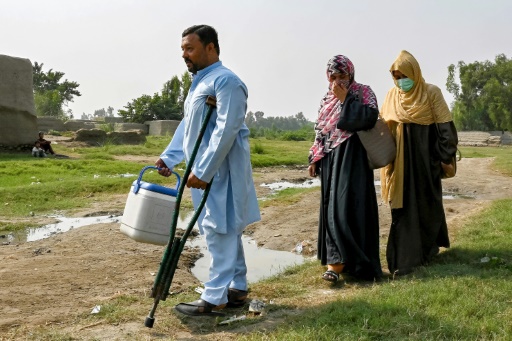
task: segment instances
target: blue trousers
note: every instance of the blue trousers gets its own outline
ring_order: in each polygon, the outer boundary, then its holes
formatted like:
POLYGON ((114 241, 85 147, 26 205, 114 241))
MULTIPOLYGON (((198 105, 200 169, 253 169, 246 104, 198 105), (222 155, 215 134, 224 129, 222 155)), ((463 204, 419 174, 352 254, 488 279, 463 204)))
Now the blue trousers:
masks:
POLYGON ((211 261, 209 271, 209 280, 205 284, 205 289, 200 298, 212 304, 219 305, 227 303, 227 298, 228 288, 232 288, 240 290, 247 290, 247 270, 242 240, 242 234, 231 233, 223 234, 217 233, 212 229, 207 227, 203 227, 206 244, 211 256, 211 261))

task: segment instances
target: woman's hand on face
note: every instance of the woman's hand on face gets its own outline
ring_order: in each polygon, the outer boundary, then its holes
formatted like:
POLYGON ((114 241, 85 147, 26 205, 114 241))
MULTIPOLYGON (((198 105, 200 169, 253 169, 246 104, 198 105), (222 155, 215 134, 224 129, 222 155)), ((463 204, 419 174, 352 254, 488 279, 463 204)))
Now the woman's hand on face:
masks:
POLYGON ((308 168, 309 174, 311 177, 315 177, 317 176, 316 169, 316 163, 310 164, 308 168))
POLYGON ((339 84, 336 82, 332 82, 332 90, 334 94, 342 103, 345 101, 348 91, 348 90, 343 84, 339 84))

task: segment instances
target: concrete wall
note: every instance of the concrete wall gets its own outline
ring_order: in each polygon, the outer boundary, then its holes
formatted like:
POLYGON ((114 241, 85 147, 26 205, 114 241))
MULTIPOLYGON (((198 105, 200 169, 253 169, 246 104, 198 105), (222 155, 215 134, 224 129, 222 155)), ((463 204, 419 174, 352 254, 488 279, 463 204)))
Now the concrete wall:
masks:
POLYGON ((458 133, 459 145, 464 146, 491 146, 508 145, 512 145, 512 132, 491 131, 493 132, 471 131, 463 131, 458 133))
POLYGON ((135 130, 140 130, 145 134, 149 135, 162 136, 173 135, 180 122, 175 120, 166 120, 148 121, 143 124, 135 123, 119 123, 118 120, 123 120, 123 118, 117 117, 105 117, 105 121, 97 121, 74 119, 64 122, 60 119, 53 117, 37 117, 38 130, 47 132, 51 130, 60 131, 77 131, 81 129, 101 129, 104 124, 114 124, 114 131, 119 132, 135 130))
POLYGON ((134 130, 141 130, 144 134, 148 134, 148 126, 147 124, 133 123, 115 123, 114 126, 114 131, 119 132, 134 130))
POLYGON ((512 132, 506 131, 491 131, 490 134, 491 134, 491 138, 495 137, 499 138, 499 144, 504 145, 512 145, 512 132))
POLYGON ((124 118, 122 117, 110 117, 108 116, 104 118, 105 123, 122 123, 124 122, 124 118))
POLYGON ((149 135, 164 136, 170 135, 174 135, 175 132, 180 122, 181 121, 171 120, 158 120, 154 121, 149 121, 145 122, 149 127, 149 135))
POLYGON ((4 146, 12 146, 28 145, 33 146, 34 142, 38 137, 38 130, 33 93, 33 86, 32 65, 30 60, 2 55, 0 55, 0 134, 1 138, 0 142, 4 146))
POLYGON ((146 140, 146 135, 139 130, 135 130, 122 132, 106 132, 100 129, 81 129, 76 132, 76 135, 74 141, 84 142, 92 146, 100 146, 106 143, 117 144, 130 144, 135 145, 144 143, 146 140))
POLYGON ((67 131, 77 131, 81 129, 94 129, 95 127, 95 122, 86 120, 69 120, 64 123, 64 130, 67 131))
POLYGON ((107 133, 107 138, 111 143, 116 144, 130 144, 134 145, 146 143, 146 135, 140 130, 130 130, 132 131, 116 132, 111 132, 107 133))
POLYGON ((64 122, 60 119, 55 117, 47 116, 39 116, 41 117, 37 117, 38 130, 47 133, 51 130, 58 131, 64 131, 65 129, 64 122))

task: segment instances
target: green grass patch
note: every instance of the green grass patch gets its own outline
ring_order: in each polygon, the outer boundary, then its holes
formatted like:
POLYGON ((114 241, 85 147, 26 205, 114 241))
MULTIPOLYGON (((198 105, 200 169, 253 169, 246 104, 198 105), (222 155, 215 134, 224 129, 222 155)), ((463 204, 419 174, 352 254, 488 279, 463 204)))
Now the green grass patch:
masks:
POLYGON ((35 223, 27 222, 18 222, 0 221, 0 231, 16 231, 21 230, 27 228, 34 228, 39 227, 34 224, 35 223))
MULTIPOLYGON (((512 207, 512 199, 495 201, 490 207, 477 215, 469 218, 454 235, 451 248, 441 253, 428 267, 424 267, 407 276, 387 279, 376 283, 354 282, 349 281, 331 286, 320 278, 324 268, 315 260, 284 269, 280 274, 251 285, 250 297, 266 300, 268 317, 258 317, 235 323, 231 326, 218 326, 214 322, 204 323, 191 332, 199 338, 209 338, 208 333, 228 331, 233 339, 248 340, 509 340, 512 333, 512 207), (261 322, 251 333, 243 327, 261 322)), ((113 145, 61 150, 77 156, 72 159, 37 159, 21 154, 0 154, 0 194, 3 219, 0 223, 0 231, 21 228, 24 223, 9 224, 4 218, 25 216, 31 212, 47 213, 57 209, 70 209, 87 206, 94 198, 127 192, 134 178, 121 177, 122 174, 138 174, 142 167, 141 163, 116 160, 115 156, 126 154, 157 158, 171 139, 150 137, 145 144, 136 146, 121 146, 113 145)), ((133 321, 141 323, 154 301, 146 296, 124 295, 103 303, 98 315, 85 314, 77 318, 82 325, 100 323, 117 324, 133 321)), ((260 144, 263 154, 252 154, 253 166, 265 166, 306 164, 310 142, 300 141, 289 142, 261 139, 250 139, 251 147, 260 144)), ((178 319, 171 309, 175 304, 198 299, 193 287, 186 289, 160 303, 157 313, 157 332, 172 338, 178 330, 187 330, 187 319, 178 319)), ((495 147, 461 147, 462 157, 495 157, 494 166, 504 173, 512 175, 512 149, 495 147)), ((301 197, 319 189, 284 189, 259 205, 287 205, 299 202, 301 197)), ((22 335, 25 340, 73 340, 68 334, 56 332, 48 325, 22 335)), ((153 172, 145 172, 144 181, 173 186, 174 178, 164 178, 153 172)), ((13 331, 14 340, 18 335, 13 331)))
POLYGON ((280 206, 296 204, 301 200, 303 196, 308 195, 309 193, 318 191, 318 187, 313 187, 311 188, 287 188, 276 192, 272 195, 264 200, 258 202, 261 209, 262 208, 272 206, 280 206))
MULTIPOLYGON (((57 153, 70 156, 66 159, 56 158, 34 158, 30 154, 14 153, 0 153, 0 194, 3 217, 27 217, 33 214, 47 214, 56 211, 69 210, 90 205, 95 201, 107 195, 127 193, 135 177, 124 177, 125 173, 138 175, 145 163, 137 161, 120 161, 118 157, 124 155, 138 155, 156 160, 169 143, 170 137, 149 137, 143 145, 116 145, 108 142, 100 146, 73 148, 67 148, 62 145, 56 145, 57 153)), ((264 154, 252 154, 253 167, 267 166, 306 164, 310 143, 302 141, 294 142, 260 139, 251 139, 251 145, 259 145, 264 154)), ((160 176, 153 171, 147 171, 144 176, 144 181, 174 187, 176 182, 172 177, 168 179, 160 176)), ((278 195, 277 201, 294 200, 292 195, 286 191, 278 195)), ((181 175, 185 166, 181 164, 175 168, 181 175)), ((189 208, 191 203, 183 203, 189 208)))
POLYGON ((251 160, 253 167, 264 167, 282 165, 304 165, 308 164, 308 155, 312 142, 304 141, 291 141, 269 140, 262 138, 250 139, 251 150, 254 152, 251 155, 251 160), (261 153, 255 152, 255 149, 261 151, 261 153))
MULTIPOLYGON (((79 207, 85 207, 102 196, 116 194, 128 193, 132 183, 142 169, 142 165, 135 162, 113 160, 105 154, 88 153, 84 159, 56 159, 50 158, 40 159, 32 158, 20 159, 16 157, 9 161, 1 161, 0 166, 0 176, 2 182, 0 193, 3 217, 9 217, 17 216, 26 217, 31 213, 38 214, 48 213, 57 210, 67 210, 79 207)), ((174 187, 176 182, 175 177, 163 178, 151 169, 144 173, 143 181, 174 187)))
POLYGON ((494 157, 495 159, 493 167, 499 171, 507 175, 512 176, 512 146, 502 146, 500 147, 459 147, 463 158, 479 158, 494 157))
POLYGON ((321 302, 321 287, 326 285, 318 281, 322 270, 317 262, 309 262, 270 280, 260 282, 253 286, 253 290, 286 303, 276 309, 282 311, 301 309, 301 313, 288 314, 283 322, 273 330, 254 332, 248 335, 240 335, 241 340, 466 340, 508 340, 512 332, 512 307, 511 303, 512 281, 512 262, 510 250, 512 250, 512 200, 502 200, 494 203, 491 207, 472 219, 456 235, 452 248, 440 254, 431 265, 417 270, 414 274, 373 284, 350 283, 344 287, 332 287, 330 295, 336 299, 323 304, 306 307, 301 303, 306 287, 316 292, 321 302), (497 261, 492 262, 493 256, 497 261))

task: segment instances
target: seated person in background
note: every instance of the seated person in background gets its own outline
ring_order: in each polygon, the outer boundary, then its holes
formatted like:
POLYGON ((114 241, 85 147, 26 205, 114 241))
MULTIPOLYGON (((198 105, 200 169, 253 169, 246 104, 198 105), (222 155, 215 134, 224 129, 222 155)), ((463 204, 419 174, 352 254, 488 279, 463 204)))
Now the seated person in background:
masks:
POLYGON ((44 151, 41 147, 41 145, 39 141, 36 141, 32 150, 32 156, 37 157, 45 157, 46 155, 44 151))
POLYGON ((39 139, 37 140, 40 144, 40 146, 43 150, 45 153, 49 153, 53 155, 55 155, 55 154, 51 146, 51 142, 44 139, 44 132, 40 131, 39 134, 39 139))

